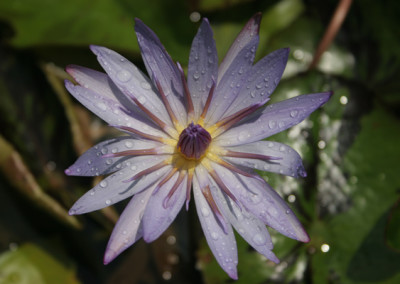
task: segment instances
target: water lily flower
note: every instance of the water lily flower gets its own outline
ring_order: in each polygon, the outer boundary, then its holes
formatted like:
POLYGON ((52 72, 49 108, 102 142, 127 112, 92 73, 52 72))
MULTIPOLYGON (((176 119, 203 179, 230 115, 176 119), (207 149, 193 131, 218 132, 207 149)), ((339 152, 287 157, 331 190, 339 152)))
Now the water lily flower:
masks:
POLYGON ((296 177, 306 176, 300 155, 287 145, 263 140, 300 122, 329 99, 332 92, 303 95, 273 104, 265 105, 280 80, 288 59, 289 50, 285 48, 273 52, 253 65, 259 38, 258 34, 261 16, 257 14, 251 18, 237 37, 222 62, 218 64, 217 52, 212 30, 207 19, 203 20, 192 44, 186 78, 182 67, 173 61, 154 32, 141 21, 136 19, 135 29, 141 52, 149 77, 121 55, 105 47, 90 46, 106 73, 77 66, 68 66, 67 71, 79 85, 66 81, 65 86, 76 99, 110 125, 128 134, 99 143, 85 153, 70 167, 65 171, 67 175, 84 176, 109 175, 79 199, 70 210, 71 215, 87 213, 113 204, 127 198, 131 198, 113 230, 104 257, 104 264, 108 263, 142 237, 147 243, 156 240, 168 227, 184 206, 187 210, 193 193, 199 219, 209 246, 219 264, 231 278, 237 279, 238 256, 233 228, 258 252, 278 264, 278 259, 272 251, 273 245, 266 225, 291 238, 308 243, 309 237, 292 211, 280 196, 256 173, 255 169, 296 177))

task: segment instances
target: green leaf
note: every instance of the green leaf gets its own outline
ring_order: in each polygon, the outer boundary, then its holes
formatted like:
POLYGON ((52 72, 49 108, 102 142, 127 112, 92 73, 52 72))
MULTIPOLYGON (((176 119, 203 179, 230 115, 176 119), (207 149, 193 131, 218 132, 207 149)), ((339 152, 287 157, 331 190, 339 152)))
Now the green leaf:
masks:
POLYGON ((340 157, 333 155, 324 160, 319 177, 320 185, 320 200, 327 199, 322 210, 330 212, 325 214, 324 222, 315 223, 312 232, 312 246, 317 249, 312 259, 313 279, 315 283, 323 283, 340 279, 340 283, 369 283, 373 282, 384 283, 399 283, 400 277, 398 266, 400 255, 386 246, 384 236, 386 224, 394 201, 398 199, 398 189, 400 185, 400 178, 398 171, 398 146, 400 142, 400 134, 398 130, 398 119, 376 105, 375 110, 361 120, 361 130, 356 137, 354 143, 348 150, 342 161, 340 157), (326 253, 320 249, 323 244, 329 245, 330 250, 326 253), (324 171, 322 167, 329 167, 330 171, 324 171))
POLYGON ((21 246, 13 250, 4 253, 0 255, 1 284, 11 284, 15 283, 22 284, 31 284, 46 283, 50 284, 54 283, 61 284, 75 284, 79 283, 76 277, 75 269, 67 266, 59 261, 42 249, 34 244, 26 243, 21 246))
POLYGON ((24 48, 29 47, 54 45, 87 46, 91 44, 103 45, 120 50, 128 50, 134 52, 139 52, 133 27, 135 17, 140 18, 158 34, 175 60, 187 62, 188 51, 195 28, 185 11, 185 2, 181 0, 167 1, 158 0, 136 1, 120 0, 116 1, 108 0, 99 0, 95 2, 88 0, 72 0, 68 1, 56 0, 42 0, 32 1, 28 0, 16 1, 6 0, 0 2, 0 18, 10 24, 15 31, 15 35, 11 41, 15 46, 24 48), (159 9, 153 9, 156 5, 159 9))

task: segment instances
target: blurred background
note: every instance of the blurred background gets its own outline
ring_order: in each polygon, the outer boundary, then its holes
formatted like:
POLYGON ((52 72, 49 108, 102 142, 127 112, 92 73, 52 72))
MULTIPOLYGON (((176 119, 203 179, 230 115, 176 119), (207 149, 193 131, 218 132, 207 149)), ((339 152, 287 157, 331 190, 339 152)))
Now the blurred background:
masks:
POLYGON ((73 217, 66 214, 71 205, 101 179, 66 177, 63 172, 82 153, 95 143, 118 134, 112 130, 73 99, 64 89, 63 80, 68 77, 64 70, 67 64, 77 64, 101 70, 89 48, 89 44, 104 45, 119 52, 143 69, 142 63, 133 27, 134 17, 140 18, 156 32, 174 60, 187 67, 191 42, 203 17, 208 17, 213 28, 220 60, 244 24, 257 12, 263 13, 257 59, 278 48, 290 47, 291 51, 284 78, 272 96, 274 102, 301 94, 331 90, 335 92, 331 100, 302 123, 269 139, 289 144, 301 153, 308 173, 307 178, 298 180, 273 174, 261 173, 293 208, 311 237, 310 244, 299 243, 270 230, 275 246, 274 252, 282 260, 278 266, 255 252, 238 235, 239 259, 239 283, 400 283, 400 31, 400 2, 396 0, 333 1, 301 0, 175 0, 171 1, 155 0, 140 1, 130 0, 1 0, 0 8, 0 283, 69 283, 233 283, 216 263, 205 241, 192 202, 189 212, 183 211, 161 238, 149 245, 140 240, 108 266, 103 265, 102 258, 111 230, 126 202, 86 215, 73 217), (332 18, 344 18, 343 24, 328 30, 332 18), (352 4, 347 12, 345 4, 352 4))

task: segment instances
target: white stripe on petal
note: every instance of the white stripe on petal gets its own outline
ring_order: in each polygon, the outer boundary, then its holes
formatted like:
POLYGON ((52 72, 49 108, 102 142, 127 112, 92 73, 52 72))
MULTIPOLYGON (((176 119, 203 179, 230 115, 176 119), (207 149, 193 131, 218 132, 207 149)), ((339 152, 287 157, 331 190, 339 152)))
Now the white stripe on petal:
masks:
POLYGON ((196 174, 193 179, 193 190, 197 213, 205 236, 208 244, 216 259, 225 272, 233 279, 237 279, 237 269, 236 267, 238 262, 237 247, 235 238, 231 225, 226 226, 226 234, 223 229, 219 224, 217 219, 202 193, 198 179, 198 170, 196 174))

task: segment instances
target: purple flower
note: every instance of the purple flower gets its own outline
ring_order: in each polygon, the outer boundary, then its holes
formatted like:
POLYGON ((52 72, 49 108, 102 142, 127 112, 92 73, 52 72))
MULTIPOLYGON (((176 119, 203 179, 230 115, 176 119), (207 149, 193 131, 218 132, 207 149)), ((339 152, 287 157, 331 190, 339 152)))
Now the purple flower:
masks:
POLYGON ((309 237, 292 211, 284 201, 253 169, 263 170, 296 177, 306 176, 299 154, 287 145, 263 140, 300 122, 329 99, 332 92, 304 95, 266 106, 271 94, 280 80, 288 59, 289 49, 278 49, 252 65, 259 39, 258 34, 261 17, 258 13, 245 25, 219 66, 213 34, 208 20, 204 19, 193 41, 190 54, 187 80, 180 65, 174 63, 157 37, 142 21, 136 20, 135 30, 149 78, 130 62, 116 52, 100 46, 90 46, 106 73, 102 73, 79 66, 68 66, 67 71, 80 85, 66 81, 65 86, 75 98, 109 124, 127 134, 98 144, 86 152, 65 172, 69 175, 85 176, 110 175, 78 200, 70 210, 71 215, 94 211, 132 196, 114 229, 105 252, 104 263, 108 263, 141 237, 147 242, 154 241, 166 230, 184 205, 188 208, 192 190, 198 215, 207 241, 219 264, 232 278, 237 279, 237 251, 233 228, 257 251, 274 262, 280 262, 272 251, 273 245, 265 224, 291 238, 308 243, 309 237))

